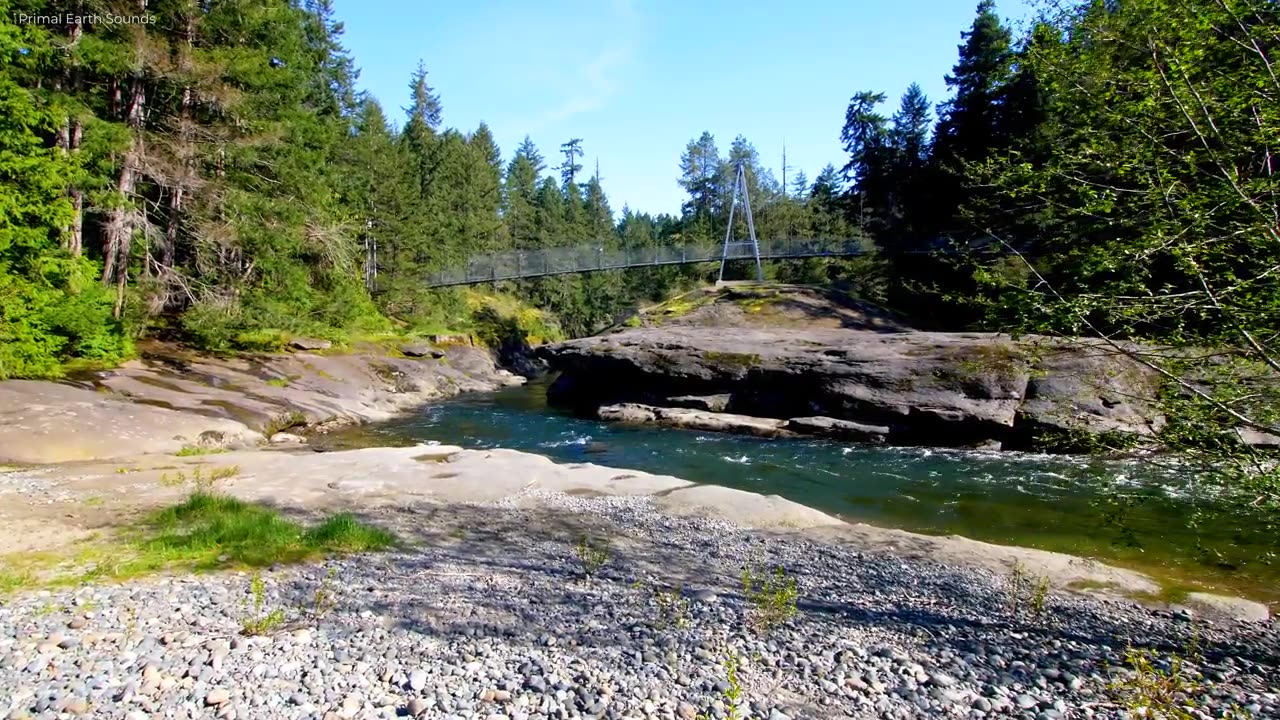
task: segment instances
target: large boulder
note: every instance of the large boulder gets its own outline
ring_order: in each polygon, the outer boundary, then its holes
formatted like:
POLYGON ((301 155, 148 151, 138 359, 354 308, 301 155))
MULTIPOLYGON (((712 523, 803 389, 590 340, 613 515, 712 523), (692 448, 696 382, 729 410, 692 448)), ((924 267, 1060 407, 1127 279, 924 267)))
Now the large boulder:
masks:
POLYGON ((669 325, 655 328, 638 328, 546 346, 537 351, 560 376, 549 391, 552 401, 593 413, 599 406, 635 403, 652 406, 694 404, 691 398, 728 397, 723 412, 760 418, 799 419, 794 429, 905 444, 960 447, 980 445, 1022 448, 1073 449, 1068 440, 1099 436, 1139 439, 1159 428, 1161 420, 1154 401, 1156 381, 1145 367, 1122 354, 1044 338, 1014 339, 992 334, 909 331, 891 332, 837 328, 700 327, 669 325), (854 423, 843 426, 807 418, 854 423))
POLYGON ((793 418, 787 421, 784 427, 793 432, 837 439, 871 443, 883 443, 889 435, 890 427, 881 425, 868 425, 851 421, 818 416, 814 417, 793 418))
POLYGON ((305 350, 327 350, 332 348, 332 342, 328 340, 302 337, 294 337, 289 342, 289 346, 294 349, 305 350))
POLYGON ((603 420, 642 424, 649 424, 695 430, 747 434, 765 437, 786 437, 795 434, 785 428, 786 421, 777 419, 677 408, 668 408, 632 403, 617 404, 598 408, 597 417, 603 420))

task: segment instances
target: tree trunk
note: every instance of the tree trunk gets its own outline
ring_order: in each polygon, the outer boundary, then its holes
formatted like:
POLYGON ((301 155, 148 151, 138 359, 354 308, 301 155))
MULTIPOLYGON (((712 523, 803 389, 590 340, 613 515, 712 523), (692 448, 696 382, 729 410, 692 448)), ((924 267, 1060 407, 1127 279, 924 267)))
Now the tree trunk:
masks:
POLYGON ((128 264, 134 227, 134 213, 130 205, 136 186, 142 148, 142 128, 146 97, 145 85, 139 72, 130 79, 129 104, 125 118, 132 135, 129 147, 124 156, 116 189, 119 195, 119 205, 108 212, 104 230, 104 266, 102 280, 105 285, 116 279, 117 295, 114 315, 118 319, 123 311, 124 295, 127 284, 128 264))
MULTIPOLYGON (((160 254, 160 266, 166 270, 172 268, 175 262, 184 201, 186 197, 188 187, 192 184, 194 172, 192 158, 194 154, 192 146, 192 109, 194 102, 192 87, 186 84, 183 88, 179 116, 176 148, 180 169, 180 173, 173 187, 169 189, 169 203, 165 234, 160 254)), ((191 52, 195 31, 195 7, 188 7, 181 37, 179 71, 185 74, 191 71, 191 52)))
MULTIPOLYGON (((63 229, 63 247, 75 257, 81 256, 83 237, 83 191, 71 184, 66 191, 72 203, 73 213, 69 225, 63 229)), ((78 152, 81 143, 83 128, 78 119, 69 116, 58 135, 58 144, 65 154, 74 157, 78 152)))
MULTIPOLYGON (((68 187, 67 194, 71 201, 73 209, 71 221, 62 233, 62 243, 64 248, 75 257, 81 256, 83 245, 83 210, 84 198, 83 191, 73 184, 68 187)), ((83 127, 78 118, 68 115, 58 135, 58 147, 67 155, 74 157, 80 148, 83 131, 83 127)), ((82 37, 82 27, 79 21, 84 14, 81 2, 75 2, 73 11, 66 14, 69 21, 66 31, 69 46, 75 46, 82 37)), ((63 74, 61 90, 74 93, 79 91, 81 75, 78 68, 73 63, 66 66, 63 74)))

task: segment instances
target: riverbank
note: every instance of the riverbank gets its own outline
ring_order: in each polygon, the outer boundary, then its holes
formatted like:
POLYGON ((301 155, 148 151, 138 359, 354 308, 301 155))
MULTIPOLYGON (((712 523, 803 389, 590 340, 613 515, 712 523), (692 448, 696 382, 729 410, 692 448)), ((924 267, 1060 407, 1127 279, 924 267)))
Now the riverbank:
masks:
MULTIPOLYGON (((27 500, 0 504, 0 518, 16 530, 0 552, 37 551, 62 541, 87 538, 173 495, 155 489, 210 468, 243 472, 261 492, 277 492, 279 497, 248 494, 245 499, 278 503, 307 485, 295 467, 332 482, 347 482, 346 472, 379 478, 389 489, 383 494, 360 491, 358 504, 382 503, 382 497, 416 497, 421 482, 439 482, 413 465, 383 464, 378 455, 301 455, 221 454, 237 450, 344 447, 340 432, 331 442, 328 432, 342 427, 383 420, 436 399, 522 384, 524 379, 498 367, 487 350, 461 341, 337 353, 303 343, 295 353, 216 358, 153 344, 139 361, 71 383, 0 382, 0 461, 23 463, 77 463, 8 473, 5 488, 10 499, 27 500), (310 437, 293 434, 291 423, 310 437)), ((666 512, 701 512, 750 527, 838 527, 861 548, 941 560, 1006 572, 1016 564, 1026 564, 1061 588, 1085 589, 1154 602, 1184 602, 1184 587, 1171 594, 1149 576, 1058 552, 1041 553, 998 538, 998 544, 887 529, 842 520, 773 495, 764 507, 748 502, 741 513, 732 498, 759 498, 755 493, 618 469, 610 478, 663 477, 661 493, 680 500, 663 504, 666 512), (715 501, 697 502, 699 492, 717 495, 715 501)), ((476 469, 469 482, 495 487, 488 474, 524 477, 530 469, 516 465, 476 469)), ((1267 617, 1266 606, 1245 601, 1234 604, 1204 595, 1199 603, 1225 604, 1240 617, 1267 617)), ((625 495, 653 493, 645 483, 625 482, 576 490, 625 495)), ((393 437, 371 437, 361 442, 404 444, 393 437)), ((517 453, 525 463, 551 461, 517 453)))
MULTIPOLYGON (((779 498, 591 465, 560 465, 527 453, 421 446, 332 452, 259 450, 180 458, 152 456, 129 463, 89 463, 5 472, 5 508, 22 499, 33 524, 57 524, 73 506, 96 511, 107 526, 179 499, 185 489, 163 477, 219 476, 215 490, 302 517, 341 509, 398 534, 406 544, 401 551, 265 572, 263 611, 281 610, 284 629, 268 638, 241 638, 239 631, 253 600, 244 573, 96 584, 14 596, 0 608, 0 697, 9 698, 11 718, 57 710, 114 718, 182 711, 240 718, 331 717, 660 717, 688 719, 722 705, 730 680, 727 657, 738 656, 734 679, 754 717, 932 717, 979 712, 981 717, 1119 717, 1111 667, 1122 667, 1126 644, 1177 653, 1197 638, 1203 658, 1192 667, 1206 681, 1207 710, 1237 703, 1263 718, 1276 712, 1278 699, 1270 685, 1280 655, 1274 623, 1231 621, 1209 607, 1161 612, 1113 597, 1072 592, 1062 586, 1078 579, 1141 588, 1142 577, 1065 556, 851 525, 779 498), (766 632, 751 625, 754 609, 737 582, 743 566, 763 572, 780 565, 797 584, 797 616, 766 632), (1011 562, 1055 581, 1040 610, 1011 603, 1011 562), (610 549, 595 579, 585 580, 575 546, 584 534, 610 549), (308 609, 326 582, 340 590, 336 605, 320 616, 308 609), (654 590, 681 587, 685 599, 677 603, 654 590)), ((67 557, 86 545, 56 534, 67 557)), ((10 550, 25 530, 5 535, 10 550)))
POLYGON ((448 337, 436 343, 417 341, 333 351, 325 341, 296 340, 295 353, 250 353, 221 357, 194 352, 177 345, 154 342, 144 345, 140 357, 111 370, 84 374, 71 383, 13 380, 0 382, 0 463, 52 463, 128 457, 149 453, 188 453, 304 442, 297 432, 321 433, 343 426, 384 420, 429 402, 467 392, 481 392, 523 383, 525 379, 499 367, 489 349, 473 345, 469 336, 448 337))

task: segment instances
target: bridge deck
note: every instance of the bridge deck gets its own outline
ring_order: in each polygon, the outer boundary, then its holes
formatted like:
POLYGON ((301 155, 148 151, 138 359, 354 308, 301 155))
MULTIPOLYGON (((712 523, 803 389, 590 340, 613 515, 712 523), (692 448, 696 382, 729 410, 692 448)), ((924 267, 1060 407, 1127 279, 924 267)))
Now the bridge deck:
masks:
MULTIPOLYGON (((465 267, 434 272, 427 279, 427 287, 441 287, 545 276, 651 266, 674 265, 718 261, 725 255, 725 249, 721 244, 709 245, 658 246, 626 249, 606 249, 599 245, 589 245, 508 252, 470 258, 465 267)), ((760 242, 760 258, 765 259, 852 256, 867 254, 869 246, 862 240, 840 239, 792 239, 760 242)), ((731 244, 726 252, 729 259, 754 259, 749 245, 731 244)))

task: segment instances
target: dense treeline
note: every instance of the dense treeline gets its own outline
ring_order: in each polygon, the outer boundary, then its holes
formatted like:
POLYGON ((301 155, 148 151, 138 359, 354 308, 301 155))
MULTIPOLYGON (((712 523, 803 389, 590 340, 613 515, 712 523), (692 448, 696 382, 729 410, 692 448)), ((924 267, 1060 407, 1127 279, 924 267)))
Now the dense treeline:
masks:
MULTIPOLYGON (((131 0, 114 7, 115 22, 92 21, 98 5, 81 1, 0 0, 0 100, 5 106, 0 128, 0 298, 0 377, 56 375, 69 359, 110 362, 128 354, 131 336, 168 331, 209 349, 271 347, 286 333, 341 337, 404 329, 466 325, 468 312, 458 291, 424 291, 421 280, 432 270, 449 267, 476 253, 597 242, 608 249, 711 239, 721 234, 732 162, 746 161, 763 234, 807 233, 809 226, 842 233, 843 216, 834 209, 837 175, 829 168, 810 189, 802 179, 797 191, 819 198, 812 206, 782 189, 742 137, 722 159, 710 134, 690 145, 682 170, 693 199, 679 218, 623 210, 617 220, 597 175, 583 173, 584 141, 570 138, 559 150, 556 166, 526 139, 506 161, 485 124, 467 132, 445 127, 443 105, 421 65, 409 83, 407 115, 398 122, 354 86, 359 72, 345 48, 329 0, 131 0)), ((536 280, 503 287, 558 315, 569 334, 600 329, 629 307, 697 278, 703 269, 662 269, 536 280)))
POLYGON ((1146 365, 1159 379, 1165 413, 1157 435, 1164 447, 1207 460, 1215 476, 1251 509, 1261 508, 1280 519, 1280 472, 1267 448, 1280 444, 1280 181, 1273 154, 1280 143, 1280 83, 1275 65, 1280 49, 1280 7, 1269 0, 1091 0, 1075 3, 1046 2, 1037 22, 1017 41, 1001 22, 989 0, 982 0, 947 82, 955 96, 940 106, 932 137, 925 143, 929 105, 913 86, 892 118, 879 112, 883 94, 862 91, 850 101, 842 136, 849 154, 845 213, 874 237, 893 282, 887 295, 902 308, 927 311, 953 328, 963 323, 1018 332, 1046 332, 1073 336, 1146 365), (909 253, 923 248, 952 251, 928 256, 909 253))

